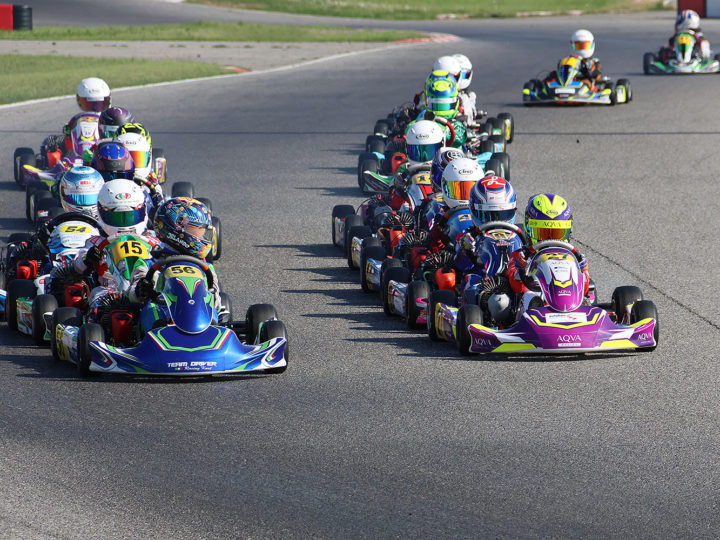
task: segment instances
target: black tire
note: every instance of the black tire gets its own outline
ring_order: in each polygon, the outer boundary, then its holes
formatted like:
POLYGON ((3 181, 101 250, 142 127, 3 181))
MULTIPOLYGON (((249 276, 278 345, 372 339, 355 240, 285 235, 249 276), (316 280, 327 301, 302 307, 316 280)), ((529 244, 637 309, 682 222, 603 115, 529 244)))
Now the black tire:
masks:
POLYGON ((46 221, 50 216, 50 212, 54 209, 62 208, 58 200, 53 195, 48 192, 40 192, 35 194, 40 198, 36 202, 34 215, 32 219, 34 223, 39 223, 42 221, 46 221), (45 214, 42 216, 39 214, 45 214))
POLYGON ((211 257, 212 261, 216 261, 220 259, 222 254, 222 224, 220 218, 214 216, 211 218, 214 231, 213 239, 214 238, 213 246, 211 250, 211 257))
POLYGON ((254 304, 248 307, 246 314, 246 327, 247 335, 246 339, 248 344, 254 344, 257 338, 259 338, 260 324, 268 320, 273 320, 278 318, 276 308, 271 304, 254 304))
POLYGON ((384 135, 387 136, 390 132, 390 128, 389 123, 387 119, 380 119, 375 123, 374 130, 374 134, 384 135))
POLYGON ((356 226, 347 230, 345 249, 347 262, 350 268, 356 268, 352 256, 352 248, 351 250, 352 239, 356 237, 362 240, 372 235, 370 227, 362 225, 364 226, 356 226))
POLYGON ((365 172, 368 171, 372 173, 378 173, 379 169, 379 164, 376 158, 368 158, 361 163, 358 170, 358 184, 360 188, 364 190, 365 184, 365 172))
MULTIPOLYGON (((282 321, 278 320, 272 320, 263 325, 260 331, 260 342, 264 342, 277 337, 288 339, 286 327, 282 321)), ((273 374, 277 374, 282 373, 286 370, 289 363, 289 342, 285 344, 284 355, 287 364, 285 366, 271 368, 264 371, 264 373, 273 374)))
POLYGON ((33 221, 34 211, 37 194, 40 192, 44 192, 49 193, 49 188, 44 182, 34 182, 25 186, 25 195, 26 217, 28 220, 33 221))
POLYGON ((649 75, 653 73, 653 72, 650 66, 654 62, 656 58, 654 53, 649 52, 644 54, 643 59, 643 70, 644 74, 649 75))
POLYGON ((630 82, 628 79, 621 79, 617 81, 617 86, 623 86, 625 89, 626 95, 626 99, 624 103, 628 103, 633 100, 632 99, 632 90, 630 82))
POLYGON ((499 135, 492 135, 488 138, 495 144, 502 144, 502 148, 501 152, 504 152, 504 149, 507 141, 506 141, 504 133, 499 135))
MULTIPOLYGON (((410 273, 408 269, 402 266, 391 266, 385 271, 381 273, 381 288, 380 293, 384 312, 388 316, 392 316, 394 313, 391 308, 390 303, 392 299, 387 293, 388 284, 393 280, 402 283, 410 283, 410 273)), ((387 259, 391 261, 396 259, 387 259)))
POLYGON ((51 324, 49 329, 50 335, 50 344, 52 355, 54 360, 59 361, 60 359, 58 353, 56 335, 56 329, 57 325, 62 324, 70 325, 79 327, 83 325, 83 320, 82 313, 79 309, 72 307, 60 307, 54 311, 51 320, 51 324))
POLYGON ((373 292, 367 279, 367 264, 369 259, 384 260, 386 254, 385 249, 381 246, 377 246, 371 246, 361 249, 360 256, 360 281, 361 287, 364 292, 373 292))
POLYGON ((375 236, 368 236, 363 239, 362 245, 364 249, 375 246, 379 246, 384 248, 382 241, 379 237, 375 236))
POLYGON ((14 166, 14 180, 18 185, 22 186, 22 169, 23 165, 29 165, 36 166, 36 158, 34 150, 31 148, 25 147, 15 148, 13 160, 14 166))
POLYGON ((643 295, 641 290, 635 286, 621 286, 616 288, 613 292, 611 300, 611 311, 616 314, 616 321, 619 325, 622 323, 627 306, 635 303, 636 301, 643 300, 643 295))
POLYGON ((16 279, 10 282, 6 291, 5 312, 6 321, 10 330, 14 331, 18 331, 17 308, 17 300, 20 298, 36 298, 37 290, 33 281, 25 279, 16 279))
POLYGON ((491 170, 494 174, 494 176, 498 176, 506 179, 505 176, 506 175, 502 161, 492 158, 485 163, 484 171, 486 176, 491 170))
POLYGON ((30 233, 22 232, 17 232, 15 233, 11 233, 8 238, 7 244, 18 244, 22 242, 29 242, 32 240, 32 236, 30 233))
POLYGON ((497 118, 503 122, 505 128, 505 132, 506 138, 507 143, 511 143, 514 139, 514 119, 511 113, 503 112, 498 114, 497 118))
POLYGON ((509 182, 510 180, 510 155, 506 152, 497 152, 492 155, 490 159, 494 159, 498 160, 502 163, 504 175, 500 175, 509 182))
POLYGON ((105 336, 101 325, 94 323, 86 323, 80 327, 78 334, 78 361, 76 366, 79 377, 89 377, 91 374, 90 368, 92 357, 90 342, 95 341, 105 342, 105 336))
POLYGON ((224 315, 219 315, 218 320, 218 324, 224 324, 229 322, 233 320, 233 316, 232 301, 229 295, 224 292, 220 292, 221 307, 226 308, 222 311, 228 311, 224 315))
POLYGON ((480 154, 485 153, 494 153, 494 144, 492 140, 488 139, 482 141, 479 147, 479 152, 480 154))
POLYGON ((480 307, 473 304, 467 304, 460 307, 457 314, 456 327, 456 346, 459 353, 464 356, 469 356, 471 353, 469 349, 472 343, 472 339, 467 327, 472 324, 483 324, 483 315, 480 307))
POLYGON ((413 280, 408 285, 406 296, 406 315, 405 313, 407 328, 413 330, 420 330, 426 326, 417 323, 417 319, 421 315, 416 305, 416 300, 422 298, 429 299, 431 292, 430 284, 423 280, 413 280))
POLYGON ((653 351, 659 343, 659 322, 657 309, 654 303, 648 300, 641 300, 634 303, 632 308, 630 318, 630 323, 633 324, 647 318, 652 318, 656 320, 656 323, 654 329, 654 337, 656 345, 652 347, 644 347, 639 349, 640 351, 647 352, 653 351))
POLYGON ((208 210, 212 215, 213 209, 212 201, 209 198, 201 197, 197 197, 196 200, 202 203, 208 210))
POLYGON ((366 139, 366 152, 373 152, 384 153, 386 144, 385 138, 378 135, 369 135, 366 139))
POLYGON ((337 238, 336 233, 335 223, 336 219, 344 219, 351 215, 355 214, 355 208, 351 205, 342 204, 344 205, 335 205, 332 210, 331 233, 332 242, 334 246, 339 246, 339 238, 337 238))
POLYGON ((164 173, 163 177, 158 177, 159 183, 166 183, 168 176, 168 168, 166 156, 164 150, 161 148, 153 148, 152 151, 153 164, 152 165, 152 170, 157 173, 157 170, 155 166, 155 158, 166 158, 164 173))
POLYGON ((194 185, 190 182, 176 182, 172 184, 171 193, 171 198, 182 197, 194 198, 194 185))
POLYGON ((607 84, 606 88, 610 89, 610 105, 613 106, 617 104, 617 97, 616 86, 614 82, 611 82, 607 84))
POLYGON ((428 335, 432 341, 439 341, 442 339, 438 336, 435 321, 436 309, 438 304, 441 303, 453 306, 457 306, 457 298, 453 291, 446 290, 437 290, 431 292, 428 299, 427 313, 428 319, 427 318, 428 335))
POLYGON ((44 318, 44 313, 53 312, 58 308, 58 304, 57 300, 53 295, 47 294, 43 294, 36 297, 33 303, 32 310, 33 329, 32 334, 33 339, 36 345, 41 346, 45 345, 44 339, 46 328, 46 324, 44 318))

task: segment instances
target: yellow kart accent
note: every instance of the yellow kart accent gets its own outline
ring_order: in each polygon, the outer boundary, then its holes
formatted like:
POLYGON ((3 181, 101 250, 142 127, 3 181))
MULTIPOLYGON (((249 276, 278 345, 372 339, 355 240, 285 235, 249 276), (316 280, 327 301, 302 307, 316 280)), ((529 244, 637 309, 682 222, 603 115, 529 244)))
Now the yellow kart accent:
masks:
POLYGON ((628 326, 633 327, 638 327, 643 325, 649 322, 655 320, 651 318, 647 318, 632 324, 628 326))
POLYGON ((616 347, 629 348, 638 348, 638 346, 629 340, 625 339, 620 339, 616 340, 609 340, 602 343, 600 347, 604 348, 608 348, 608 347, 612 348, 616 347))
POLYGON ((509 352, 527 350, 531 350, 537 348, 533 345, 528 343, 504 343, 490 352, 509 352))
POLYGON ((523 94, 526 95, 530 95, 530 90, 525 88, 523 90, 523 94))
POLYGON ((571 329, 580 327, 585 326, 589 326, 594 325, 597 321, 601 313, 596 313, 592 320, 585 322, 573 323, 569 324, 553 323, 544 322, 540 321, 538 317, 534 315, 529 315, 536 325, 543 327, 548 327, 564 329, 571 329))
POLYGON ((568 280, 563 282, 557 280, 553 280, 553 283, 559 287, 561 288, 565 288, 571 285, 572 284, 572 280, 568 280))

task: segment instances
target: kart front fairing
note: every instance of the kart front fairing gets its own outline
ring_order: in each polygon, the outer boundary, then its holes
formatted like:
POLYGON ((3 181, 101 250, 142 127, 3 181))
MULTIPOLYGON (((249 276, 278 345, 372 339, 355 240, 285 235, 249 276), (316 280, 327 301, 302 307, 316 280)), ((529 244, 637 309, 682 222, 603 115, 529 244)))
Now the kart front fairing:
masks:
POLYGON ((91 342, 92 356, 90 371, 109 373, 171 375, 189 375, 259 371, 283 367, 288 364, 284 354, 287 342, 286 338, 274 338, 266 342, 254 345, 243 344, 231 329, 218 326, 211 326, 201 333, 189 335, 180 331, 174 325, 151 330, 135 348, 117 348, 101 342, 91 342))
POLYGON ((578 81, 574 81, 568 82, 565 86, 556 81, 549 81, 539 89, 535 91, 528 89, 524 90, 523 98, 525 102, 542 103, 569 104, 611 104, 611 91, 609 88, 592 90, 585 84, 578 81))
POLYGON ((545 307, 527 310, 516 324, 506 330, 496 330, 480 325, 470 325, 468 328, 472 341, 469 352, 478 353, 539 353, 568 354, 649 348, 657 345, 654 336, 656 320, 649 318, 630 325, 619 325, 612 321, 604 309, 593 306, 581 306, 574 311, 567 313, 560 313, 545 307))

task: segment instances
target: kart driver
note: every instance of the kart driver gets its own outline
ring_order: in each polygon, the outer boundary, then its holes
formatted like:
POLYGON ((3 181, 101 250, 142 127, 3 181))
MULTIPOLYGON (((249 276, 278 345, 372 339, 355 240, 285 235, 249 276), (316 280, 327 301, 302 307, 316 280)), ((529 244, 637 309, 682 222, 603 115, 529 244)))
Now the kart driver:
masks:
POLYGON ((660 60, 665 63, 674 55, 675 40, 680 33, 690 33, 697 39, 693 51, 693 56, 702 58, 704 60, 709 60, 711 53, 709 41, 705 38, 703 33, 700 28, 700 18, 697 12, 693 10, 683 10, 678 14, 675 24, 675 34, 668 40, 668 46, 663 47, 659 52, 660 60))

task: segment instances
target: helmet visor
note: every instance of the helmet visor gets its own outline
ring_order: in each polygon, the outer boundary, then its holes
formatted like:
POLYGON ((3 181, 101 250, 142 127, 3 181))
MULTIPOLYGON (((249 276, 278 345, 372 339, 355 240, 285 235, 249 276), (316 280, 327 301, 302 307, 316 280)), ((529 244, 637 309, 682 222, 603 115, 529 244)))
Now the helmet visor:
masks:
POLYGON ((139 150, 130 150, 134 165, 138 168, 144 168, 149 167, 151 158, 149 151, 139 150))
POLYGON ((574 46, 574 50, 578 51, 589 50, 592 48, 592 42, 590 41, 575 41, 573 42, 574 46))
POLYGON ((119 126, 115 125, 100 125, 100 133, 103 138, 114 138, 116 137, 119 126))
POLYGON ((207 242, 213 242, 213 233, 212 229, 204 226, 192 225, 186 225, 184 229, 186 233, 200 240, 201 239, 207 242))
POLYGON ((431 144, 412 144, 408 145, 408 157, 412 160, 418 162, 425 162, 432 161, 436 153, 442 146, 442 142, 431 144))
POLYGON ((559 240, 567 242, 570 240, 572 225, 572 220, 560 220, 556 221, 552 220, 530 219, 527 223, 527 231, 534 243, 549 240, 559 240))
POLYGON ((78 96, 77 99, 78 104, 82 110, 90 112, 92 111, 97 112, 101 112, 110 106, 110 97, 108 96, 101 100, 92 100, 86 97, 78 96))
POLYGON ((99 208, 99 214, 102 221, 106 224, 113 227, 131 227, 142 223, 146 218, 146 209, 144 205, 141 208, 130 210, 111 211, 102 207, 99 208))
POLYGON ((444 181, 444 196, 454 200, 469 200, 471 191, 475 184, 475 181, 444 181))
POLYGON ((434 112, 449 112, 454 111, 457 107, 458 102, 457 98, 428 98, 427 102, 430 109, 434 112))
POLYGON ((516 210, 514 209, 508 209, 506 210, 481 210, 481 215, 483 219, 483 223, 494 221, 501 221, 513 223, 515 218, 516 210))
POLYGON ((119 171, 99 171, 101 175, 106 182, 116 179, 128 179, 132 180, 134 177, 134 170, 121 170, 119 171))
POLYGON ((98 198, 98 193, 88 194, 79 194, 67 194, 63 195, 63 200, 68 204, 75 207, 82 207, 93 206, 97 204, 98 198))

